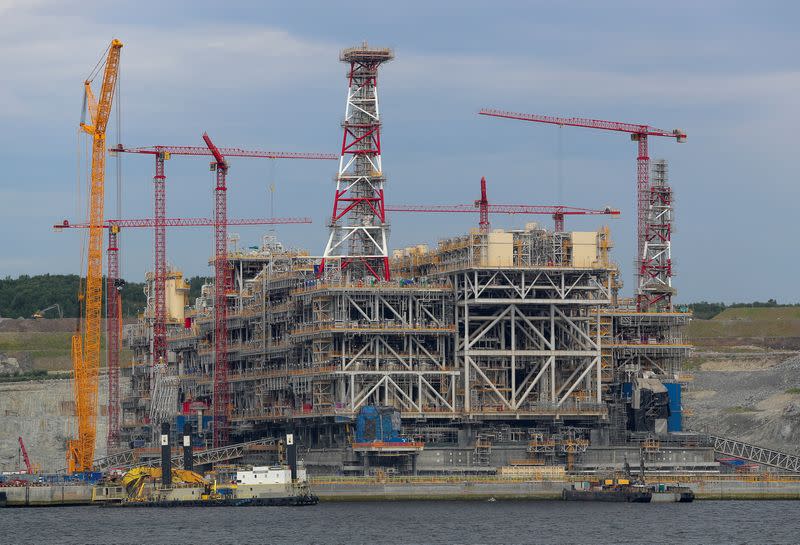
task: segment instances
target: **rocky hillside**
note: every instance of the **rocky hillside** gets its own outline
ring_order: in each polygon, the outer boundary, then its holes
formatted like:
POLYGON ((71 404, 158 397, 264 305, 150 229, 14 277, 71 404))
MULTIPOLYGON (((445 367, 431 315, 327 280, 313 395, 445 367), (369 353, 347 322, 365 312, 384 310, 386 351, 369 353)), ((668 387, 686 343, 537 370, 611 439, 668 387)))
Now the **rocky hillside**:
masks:
POLYGON ((800 308, 729 308, 710 320, 693 320, 688 330, 690 341, 697 347, 686 369, 695 376, 684 397, 684 407, 689 409, 686 425, 692 429, 721 435, 788 452, 800 452, 800 308))
POLYGON ((710 357, 693 372, 695 379, 685 397, 684 406, 689 408, 693 414, 687 420, 688 426, 697 431, 704 431, 788 452, 800 453, 800 355, 762 353, 758 354, 720 355, 716 357, 710 357))

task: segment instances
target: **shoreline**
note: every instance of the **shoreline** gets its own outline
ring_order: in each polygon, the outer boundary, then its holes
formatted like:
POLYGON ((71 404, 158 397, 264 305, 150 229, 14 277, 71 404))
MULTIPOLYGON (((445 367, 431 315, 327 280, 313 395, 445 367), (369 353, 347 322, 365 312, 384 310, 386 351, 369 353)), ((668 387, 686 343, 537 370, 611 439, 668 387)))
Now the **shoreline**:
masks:
MULTIPOLYGON (((410 479, 379 481, 372 479, 340 479, 328 477, 311 479, 310 488, 322 503, 351 502, 482 501, 493 499, 501 501, 560 501, 562 490, 570 485, 571 481, 476 480, 462 479, 441 480, 427 479, 415 481, 410 479)), ((680 483, 692 487, 697 501, 791 501, 800 500, 800 477, 783 477, 779 478, 705 479, 679 479, 680 483)), ((0 491, 6 496, 6 507, 44 507, 92 504, 92 485, 36 485, 38 486, 0 487, 0 491)))

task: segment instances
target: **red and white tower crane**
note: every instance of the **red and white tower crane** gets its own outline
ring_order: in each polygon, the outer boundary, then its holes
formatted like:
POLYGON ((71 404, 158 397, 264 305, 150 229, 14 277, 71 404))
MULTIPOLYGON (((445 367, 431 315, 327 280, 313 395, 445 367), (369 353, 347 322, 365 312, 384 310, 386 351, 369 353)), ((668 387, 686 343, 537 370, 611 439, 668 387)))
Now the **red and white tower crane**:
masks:
MULTIPOLYGON (((165 161, 174 156, 213 156, 212 152, 207 147, 191 146, 170 146, 126 147, 119 145, 109 149, 110 154, 129 153, 151 155, 155 157, 154 198, 154 294, 153 349, 152 358, 153 364, 166 358, 165 286, 166 276, 166 234, 164 222, 166 218, 166 188, 165 161)), ((225 157, 237 157, 279 159, 334 160, 339 157, 332 154, 265 151, 261 150, 247 150, 239 148, 218 148, 225 157)))
POLYGON ((227 294, 231 287, 231 282, 227 252, 227 193, 226 180, 228 165, 220 150, 215 146, 208 135, 204 132, 203 139, 215 160, 210 164, 216 171, 215 204, 215 303, 214 307, 215 329, 214 345, 215 349, 213 393, 212 401, 214 418, 213 439, 214 448, 227 445, 228 429, 229 387, 227 376, 228 367, 227 358, 227 294))
POLYGON ((345 49, 340 56, 340 60, 349 64, 347 101, 343 129, 342 146, 328 240, 319 269, 319 276, 335 277, 340 274, 355 279, 373 277, 379 280, 390 280, 390 273, 388 255, 388 227, 384 206, 384 178, 381 159, 381 125, 377 89, 378 66, 394 58, 391 49, 371 48, 365 43, 361 46, 345 49))
MULTIPOLYGON (((121 347, 120 339, 122 319, 121 314, 121 298, 122 280, 119 273, 119 259, 118 234, 122 228, 154 228, 158 222, 165 227, 194 227, 215 226, 215 220, 207 218, 165 218, 159 222, 152 218, 141 219, 108 219, 101 227, 108 229, 107 270, 106 280, 107 286, 106 328, 107 334, 107 366, 109 394, 108 399, 108 425, 107 446, 109 450, 119 447, 120 433, 119 388, 119 355, 121 347)), ((227 225, 264 225, 312 223, 311 218, 248 218, 228 220, 227 225)), ((87 223, 72 223, 65 220, 60 224, 53 225, 55 229, 60 230, 73 228, 88 229, 91 225, 87 223)))
POLYGON ((566 126, 579 127, 629 133, 632 141, 638 142, 637 167, 637 304, 640 310, 645 310, 642 294, 642 285, 645 278, 650 274, 647 261, 644 254, 645 242, 647 235, 647 219, 650 196, 650 187, 649 178, 650 162, 648 146, 648 138, 652 136, 675 138, 677 142, 682 143, 686 141, 687 136, 685 132, 679 129, 669 130, 660 129, 646 125, 574 117, 570 118, 511 112, 492 109, 482 109, 478 114, 487 116, 566 126))
POLYGON ((474 201, 474 204, 438 205, 387 205, 384 210, 392 212, 443 213, 479 213, 479 227, 482 232, 488 231, 490 227, 489 214, 551 215, 555 222, 555 232, 564 232, 564 218, 568 215, 607 215, 616 216, 621 213, 617 210, 609 208, 599 209, 588 209, 557 205, 553 206, 506 204, 491 204, 488 199, 486 182, 485 177, 481 177, 481 198, 474 201))
MULTIPOLYGON (((166 218, 166 180, 164 163, 174 155, 189 156, 215 156, 207 143, 206 147, 192 146, 156 146, 127 148, 119 145, 109 150, 112 154, 121 153, 132 153, 153 155, 155 159, 154 194, 154 254, 155 258, 154 271, 154 306, 152 363, 166 359, 166 319, 165 296, 166 268, 166 234, 164 222, 166 218)), ((219 154, 226 158, 235 157, 282 159, 332 160, 338 159, 338 155, 317 153, 278 152, 233 148, 215 148, 219 154)), ((215 215, 218 211, 219 199, 224 200, 224 189, 221 196, 219 191, 215 191, 215 215)), ((217 435, 215 431, 215 445, 217 445, 217 435)), ((217 171, 218 178, 221 173, 217 171)))

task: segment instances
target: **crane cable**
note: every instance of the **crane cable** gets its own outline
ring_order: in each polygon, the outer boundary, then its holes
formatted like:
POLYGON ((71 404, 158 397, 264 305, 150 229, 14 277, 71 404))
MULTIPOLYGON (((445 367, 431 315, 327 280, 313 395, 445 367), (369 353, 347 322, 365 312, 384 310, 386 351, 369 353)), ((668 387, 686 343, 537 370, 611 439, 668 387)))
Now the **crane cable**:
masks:
POLYGON ((274 219, 274 199, 276 190, 276 186, 275 181, 276 175, 277 159, 270 159, 270 172, 269 179, 270 183, 268 187, 270 198, 270 219, 274 219))
MULTIPOLYGON (((122 114, 121 85, 121 70, 118 66, 116 85, 116 99, 115 103, 116 109, 116 141, 118 147, 121 147, 122 135, 122 114)), ((122 218, 122 154, 117 152, 115 159, 116 173, 116 211, 115 209, 116 218, 122 218)), ((118 256, 118 280, 122 278, 122 263, 118 256)), ((117 237, 118 248, 122 234, 118 232, 117 237)))
POLYGON ((563 199, 563 192, 564 188, 563 179, 563 145, 562 140, 563 126, 558 124, 557 137, 557 204, 562 205, 564 204, 563 199))
POLYGON ((85 81, 93 82, 94 79, 103 67, 107 58, 107 55, 111 47, 111 42, 106 48, 100 57, 97 63, 88 76, 85 81))

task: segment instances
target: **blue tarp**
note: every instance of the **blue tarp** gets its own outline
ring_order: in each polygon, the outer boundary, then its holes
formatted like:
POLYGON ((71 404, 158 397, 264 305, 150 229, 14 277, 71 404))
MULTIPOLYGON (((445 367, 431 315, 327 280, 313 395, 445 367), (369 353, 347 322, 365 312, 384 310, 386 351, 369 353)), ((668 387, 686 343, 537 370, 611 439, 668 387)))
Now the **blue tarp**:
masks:
POLYGON ((669 403, 670 415, 667 422, 667 427, 669 432, 678 432, 682 431, 682 420, 681 397, 681 385, 678 383, 665 383, 669 398, 669 403))

